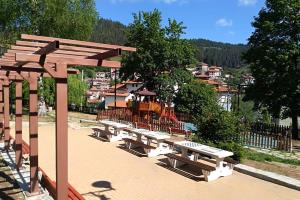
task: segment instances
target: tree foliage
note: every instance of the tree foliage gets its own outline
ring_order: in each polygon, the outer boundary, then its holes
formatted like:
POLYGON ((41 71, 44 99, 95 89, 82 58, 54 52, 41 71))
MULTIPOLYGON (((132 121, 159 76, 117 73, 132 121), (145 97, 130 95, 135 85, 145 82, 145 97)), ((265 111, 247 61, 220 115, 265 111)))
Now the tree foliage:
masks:
POLYGON ((217 109, 218 111, 219 106, 217 102, 217 95, 212 86, 209 85, 205 83, 197 81, 194 81, 189 84, 184 84, 178 92, 174 100, 174 102, 176 106, 175 107, 177 111, 187 113, 193 116, 199 115, 200 116, 215 112, 217 109))
POLYGON ((185 69, 177 68, 179 69, 176 69, 170 73, 164 73, 154 78, 156 83, 155 89, 154 90, 156 93, 161 102, 171 103, 176 95, 177 92, 181 89, 184 84, 188 84, 192 82, 193 78, 192 74, 191 73, 185 69))
POLYGON ((246 62, 250 64, 251 71, 256 80, 253 86, 248 88, 246 99, 253 99, 258 107, 266 107, 277 119, 283 108, 286 114, 293 118, 293 130, 295 138, 297 134, 297 117, 300 113, 300 90, 299 92, 300 79, 300 4, 299 0, 266 0, 266 6, 259 13, 252 24, 255 30, 249 40, 249 44, 250 48, 244 56, 246 62))
POLYGON ((134 21, 129 25, 127 38, 128 40, 128 45, 137 47, 137 51, 126 55, 123 58, 123 66, 120 71, 121 76, 125 79, 131 79, 136 76, 146 83, 146 86, 151 90, 153 90, 156 83, 155 77, 157 77, 165 73, 170 73, 175 69, 180 68, 184 68, 188 65, 194 62, 194 56, 193 49, 187 41, 180 38, 183 33, 185 28, 182 23, 178 23, 177 21, 169 19, 169 23, 166 27, 162 27, 161 24, 162 19, 161 14, 157 9, 152 12, 140 12, 133 15, 134 21))
POLYGON ((86 83, 87 82, 82 81, 78 75, 69 75, 68 78, 68 103, 70 104, 74 104, 77 106, 84 105, 86 100, 84 94, 86 94, 88 87, 86 83))
POLYGON ((224 110, 218 105, 217 100, 217 95, 213 87, 209 85, 202 82, 197 81, 193 81, 189 84, 184 84, 176 96, 174 102, 175 102, 177 111, 188 113, 192 116, 192 122, 196 127, 195 136, 194 140, 206 143, 230 150, 235 152, 236 158, 240 159, 241 149, 238 143, 238 136, 241 131, 241 126, 239 121, 235 114, 224 110))
MULTIPOLYGON (((83 40, 89 40, 98 16, 94 0, 43 0, 39 1, 27 0, 0 0, 0 39, 2 54, 6 46, 13 43, 18 39, 21 33, 33 34, 38 35, 83 40)), ((55 97, 55 87, 54 80, 50 78, 43 78, 38 92, 40 97, 43 96, 43 97, 48 106, 53 106, 55 97)), ((81 85, 71 79, 69 84, 70 90, 71 100, 76 103, 81 99, 73 89, 81 85)), ((28 104, 29 90, 27 81, 23 81, 23 98, 24 104, 28 104)), ((84 95, 83 89, 80 88, 81 95, 84 95)))
POLYGON ((0 0, 0 38, 2 44, 11 44, 18 38, 21 33, 25 33, 38 35, 58 37, 83 40, 89 39, 97 18, 97 14, 94 1, 92 0, 43 0, 39 1, 25 0, 0 0))

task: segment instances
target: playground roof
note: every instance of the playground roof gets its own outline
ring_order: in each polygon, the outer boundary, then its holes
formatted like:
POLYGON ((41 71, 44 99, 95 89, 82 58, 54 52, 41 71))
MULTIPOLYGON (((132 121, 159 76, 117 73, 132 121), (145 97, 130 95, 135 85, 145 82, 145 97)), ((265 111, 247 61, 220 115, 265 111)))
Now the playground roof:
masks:
POLYGON ((139 95, 140 96, 156 96, 156 93, 148 90, 145 88, 143 90, 135 92, 135 94, 139 95))

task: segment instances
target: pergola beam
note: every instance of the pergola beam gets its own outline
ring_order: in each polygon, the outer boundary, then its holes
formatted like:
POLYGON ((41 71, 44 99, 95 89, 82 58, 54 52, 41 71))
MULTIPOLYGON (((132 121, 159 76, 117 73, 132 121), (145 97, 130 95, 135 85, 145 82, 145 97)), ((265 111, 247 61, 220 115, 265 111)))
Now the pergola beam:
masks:
POLYGON ((120 48, 125 51, 136 51, 136 48, 117 45, 104 44, 92 42, 82 41, 66 39, 50 37, 40 36, 33 35, 21 34, 21 39, 28 40, 44 42, 51 42, 55 40, 59 41, 61 44, 74 45, 79 46, 96 48, 109 49, 116 49, 120 48))
MULTIPOLYGON (((73 57, 60 56, 48 55, 45 60, 45 63, 49 62, 52 63, 69 63, 67 64, 72 66, 76 65, 93 66, 98 66, 114 68, 119 68, 121 67, 121 63, 117 61, 100 60, 94 59, 79 58, 73 57)), ((39 63, 41 59, 41 56, 39 55, 27 54, 21 54, 17 53, 16 56, 16 61, 19 62, 34 62, 39 63)))
MULTIPOLYGON (((0 65, 3 66, 19 67, 20 67, 21 64, 22 66, 22 68, 29 67, 42 68, 43 66, 38 63, 31 62, 23 65, 22 64, 15 61, 2 59, 0 57, 0 65)), ((51 64, 49 63, 45 63, 45 65, 47 65, 51 67, 53 67, 56 65, 52 63, 51 64)))
MULTIPOLYGON (((76 46, 64 45, 60 44, 58 50, 56 50, 56 53, 63 53, 67 54, 78 53, 91 53, 93 54, 98 53, 102 53, 108 51, 104 49, 91 48, 81 47, 76 46)), ((24 48, 21 47, 23 47, 43 47, 47 45, 48 43, 35 42, 21 41, 17 41, 16 44, 20 50, 24 48)), ((21 50, 23 51, 25 50, 21 50)), ((31 49, 30 51, 32 51, 31 49)))
POLYGON ((34 54, 45 55, 49 54, 53 52, 58 49, 59 49, 59 41, 53 41, 49 43, 45 46, 35 52, 34 53, 34 54))
POLYGON ((103 53, 102 53, 92 56, 87 57, 87 58, 92 59, 104 60, 112 57, 120 56, 122 51, 120 48, 118 49, 114 49, 107 51, 103 53))

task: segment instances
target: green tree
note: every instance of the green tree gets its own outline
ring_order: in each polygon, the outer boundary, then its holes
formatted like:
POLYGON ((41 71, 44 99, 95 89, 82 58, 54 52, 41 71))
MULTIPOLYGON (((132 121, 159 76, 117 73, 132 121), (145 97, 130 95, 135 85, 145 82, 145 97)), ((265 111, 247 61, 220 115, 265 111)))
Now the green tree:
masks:
POLYGON ((157 95, 160 100, 160 101, 165 102, 170 104, 173 100, 176 95, 176 94, 181 88, 184 84, 188 84, 192 82, 193 78, 193 77, 191 73, 185 69, 177 68, 178 69, 174 69, 171 73, 164 73, 154 78, 156 85, 154 90, 157 94, 157 95))
MULTIPOLYGON (((46 36, 68 38, 70 39, 87 40, 89 39, 96 23, 98 16, 96 9, 94 0, 43 0, 39 1, 27 0, 0 0, 0 42, 2 49, 15 42, 19 37, 21 33, 25 33, 46 36)), ((48 105, 53 106, 55 97, 55 89, 54 80, 50 78, 42 78, 43 82, 42 87, 39 87, 39 96, 43 96, 48 105)), ((23 95, 24 105, 28 104, 29 90, 27 81, 23 81, 23 95)), ((92 75, 94 72, 90 72, 92 75)))
POLYGON ((68 103, 78 105, 76 106, 84 105, 86 100, 85 95, 87 91, 88 86, 87 86, 86 82, 82 81, 78 75, 69 75, 68 78, 68 103))
MULTIPOLYGON (((43 96, 45 103, 49 106, 54 106, 55 100, 55 83, 54 79, 50 78, 42 78, 42 89, 39 89, 39 96, 43 96)), ((40 86, 39 88, 41 88, 40 86)))
POLYGON ((293 131, 293 136, 298 138, 298 129, 297 118, 300 113, 300 93, 299 89, 300 81, 300 10, 300 4, 299 0, 266 0, 266 7, 262 9, 252 24, 255 30, 249 40, 249 49, 244 56, 246 62, 250 64, 251 71, 256 81, 247 91, 246 99, 253 99, 258 107, 266 107, 275 118, 279 118, 281 112, 284 108, 286 114, 292 117, 293 131))
POLYGON ((192 122, 196 127, 195 135, 194 140, 210 144, 227 150, 234 151, 235 158, 240 159, 242 150, 241 146, 239 144, 238 136, 242 129, 241 124, 238 119, 233 112, 228 112, 222 109, 218 104, 217 95, 213 87, 209 85, 202 82, 197 81, 193 81, 189 84, 184 84, 181 88, 176 96, 174 101, 177 107, 175 107, 178 111, 187 113, 192 116, 192 122))
POLYGON ((191 45, 185 40, 179 39, 184 32, 185 28, 182 23, 178 23, 177 21, 169 19, 168 26, 164 27, 160 26, 162 21, 161 14, 157 9, 152 12, 140 12, 133 15, 134 21, 129 25, 127 37, 129 45, 137 47, 137 51, 130 54, 126 54, 123 58, 123 66, 120 71, 120 73, 123 79, 131 79, 138 77, 143 81, 144 81, 149 90, 153 90, 157 83, 155 78, 166 73, 170 73, 175 69, 180 68, 184 68, 188 65, 194 62, 194 51, 191 45))
POLYGON ((18 38, 21 33, 25 33, 39 35, 84 40, 89 39, 92 32, 98 16, 95 6, 94 0, 44 0, 40 1, 24 0, 0 0, 0 39, 2 44, 11 44, 18 38))
POLYGON ((174 100, 176 110, 180 112, 188 113, 189 114, 195 118, 197 114, 198 115, 200 116, 216 112, 219 108, 219 106, 217 102, 217 95, 212 86, 209 85, 205 83, 201 82, 194 80, 196 81, 193 81, 189 84, 184 84, 178 92, 174 100))

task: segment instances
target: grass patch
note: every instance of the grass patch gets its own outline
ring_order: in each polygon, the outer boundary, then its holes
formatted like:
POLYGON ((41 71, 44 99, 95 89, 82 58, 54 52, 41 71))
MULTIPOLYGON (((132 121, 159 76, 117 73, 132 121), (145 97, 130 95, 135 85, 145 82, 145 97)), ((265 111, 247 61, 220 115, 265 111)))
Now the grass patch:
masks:
POLYGON ((256 161, 261 162, 277 162, 292 165, 300 166, 300 160, 294 159, 287 159, 281 158, 271 155, 263 153, 252 151, 254 150, 246 150, 243 156, 243 159, 247 159, 256 161))

